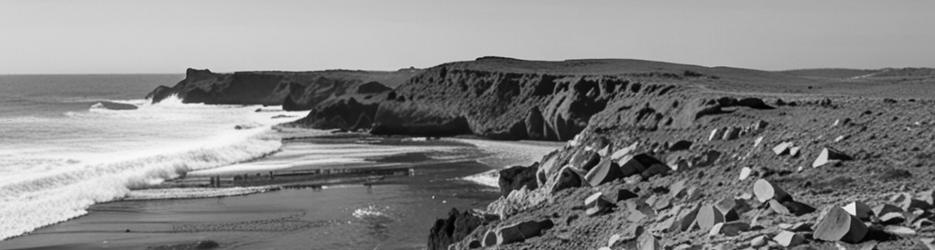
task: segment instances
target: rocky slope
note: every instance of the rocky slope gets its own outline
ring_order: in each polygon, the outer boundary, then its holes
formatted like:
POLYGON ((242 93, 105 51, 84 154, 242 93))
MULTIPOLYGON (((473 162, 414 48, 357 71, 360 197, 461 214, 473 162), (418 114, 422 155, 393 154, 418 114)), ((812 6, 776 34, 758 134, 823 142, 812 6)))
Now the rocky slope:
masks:
POLYGON ((702 84, 715 84, 729 86, 763 82, 764 75, 789 80, 787 84, 809 84, 812 80, 785 74, 729 68, 714 68, 647 61, 611 59, 601 60, 574 60, 554 62, 521 60, 506 58, 486 57, 473 61, 449 63, 430 68, 388 93, 385 101, 364 104, 358 99, 335 103, 326 108, 332 110, 363 110, 353 115, 341 112, 314 112, 299 124, 319 128, 345 127, 324 121, 334 119, 347 124, 370 120, 373 124, 372 134, 400 134, 430 136, 470 134, 496 139, 568 140, 585 128, 594 114, 604 111, 613 112, 626 119, 618 119, 618 125, 654 130, 660 127, 689 127, 693 120, 707 112, 719 112, 718 108, 737 105, 744 106, 748 102, 718 103, 714 100, 696 98, 685 91, 697 91, 702 84))
POLYGON ((500 185, 504 196, 481 211, 461 216, 497 215, 498 219, 483 222, 470 232, 448 248, 540 249, 779 249, 789 247, 807 249, 932 249, 935 236, 935 141, 935 112, 931 77, 905 81, 901 77, 869 80, 804 78, 783 73, 753 72, 738 74, 736 69, 704 68, 676 77, 630 80, 624 89, 600 94, 603 108, 592 114, 582 131, 562 149, 545 156, 537 164, 503 170, 500 185), (527 177, 533 171, 537 178, 527 177))
POLYGON ((186 103, 227 104, 248 104, 281 105, 288 110, 306 110, 313 109, 319 104, 334 98, 345 98, 353 96, 363 99, 375 98, 412 77, 421 71, 414 69, 405 69, 392 72, 339 70, 296 72, 266 71, 226 73, 216 73, 206 70, 188 69, 184 79, 172 87, 160 86, 146 96, 154 102, 158 102, 172 95, 176 95, 186 103))

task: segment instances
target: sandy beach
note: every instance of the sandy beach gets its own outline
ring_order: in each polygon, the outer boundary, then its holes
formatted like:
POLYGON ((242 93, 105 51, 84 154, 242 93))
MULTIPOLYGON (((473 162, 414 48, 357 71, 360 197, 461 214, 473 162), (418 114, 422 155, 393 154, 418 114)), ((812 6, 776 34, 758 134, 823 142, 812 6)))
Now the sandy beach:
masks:
MULTIPOLYGON (((68 221, 39 229, 26 235, 7 240, 0 244, 0 249, 195 249, 201 244, 216 244, 226 249, 423 249, 429 229, 435 219, 446 215, 451 208, 467 209, 483 207, 498 196, 497 189, 467 180, 463 177, 489 172, 495 168, 534 161, 538 152, 554 149, 554 143, 488 141, 462 138, 424 141, 419 139, 326 135, 319 134, 314 137, 286 140, 283 150, 264 159, 240 164, 229 171, 213 171, 206 174, 235 175, 269 171, 264 167, 250 173, 249 166, 281 164, 277 171, 331 167, 360 168, 371 166, 409 166, 415 171, 413 176, 388 176, 375 183, 362 184, 359 179, 349 178, 279 183, 273 188, 266 186, 211 188, 198 189, 206 196, 222 196, 216 197, 179 199, 173 193, 192 195, 194 190, 150 189, 130 191, 129 199, 93 205, 88 214, 68 221), (361 148, 351 148, 361 160, 352 164, 301 164, 289 167, 282 164, 312 145, 327 145, 331 148, 358 146, 396 148, 382 153, 361 154, 361 148), (321 184, 298 188, 296 183, 321 184)), ((304 151, 305 157, 314 153, 304 151)), ((342 156, 332 155, 339 161, 342 156)), ((197 174, 186 178, 197 178, 197 174)))

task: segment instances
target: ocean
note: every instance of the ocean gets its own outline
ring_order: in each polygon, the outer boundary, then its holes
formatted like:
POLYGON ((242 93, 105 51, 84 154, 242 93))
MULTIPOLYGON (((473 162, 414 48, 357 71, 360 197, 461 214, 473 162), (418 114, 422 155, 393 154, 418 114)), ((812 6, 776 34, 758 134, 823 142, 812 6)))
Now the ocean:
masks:
MULTIPOLYGON (((177 97, 154 104, 142 98, 157 85, 171 85, 182 79, 182 75, 0 75, 0 240, 0 249, 59 246, 63 248, 140 247, 209 238, 220 241, 225 248, 253 248, 260 245, 270 249, 308 248, 319 249, 417 249, 423 246, 433 219, 446 215, 450 207, 479 208, 496 197, 496 189, 466 181, 462 177, 490 170, 492 166, 514 163, 522 156, 492 154, 462 141, 428 142, 403 138, 370 137, 365 135, 326 138, 328 131, 277 129, 274 125, 302 118, 306 112, 287 112, 276 106, 183 104, 177 97), (250 189, 234 188, 204 190, 182 189, 147 189, 181 176, 205 176, 272 171, 373 166, 412 166, 418 174, 375 186, 341 184, 313 190, 287 190, 242 196, 224 196, 251 193, 250 189), (247 224, 227 230, 222 226, 199 227, 188 222, 214 225, 247 224), (263 221, 272 220, 279 224, 258 226, 250 218, 263 221), (280 233, 271 238, 266 229, 280 233), (244 218, 225 217, 234 213, 244 218), (258 204, 267 209, 258 213, 258 204), (294 229, 295 222, 305 226, 294 229)), ((504 146, 502 151, 518 151, 512 146, 504 146)))

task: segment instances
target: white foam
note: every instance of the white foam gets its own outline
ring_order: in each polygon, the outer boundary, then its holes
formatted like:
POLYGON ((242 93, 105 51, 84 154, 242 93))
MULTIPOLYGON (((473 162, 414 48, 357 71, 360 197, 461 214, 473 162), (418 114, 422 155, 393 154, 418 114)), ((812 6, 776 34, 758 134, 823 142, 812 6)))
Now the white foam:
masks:
POLYGON ((222 197, 244 195, 265 192, 278 189, 278 186, 258 186, 254 187, 241 187, 219 188, 175 188, 134 190, 129 192, 123 200, 148 200, 171 199, 209 198, 214 197, 222 197))
MULTIPOLYGON (((288 122, 290 119, 271 119, 272 112, 253 112, 258 106, 220 106, 197 104, 182 104, 180 100, 170 98, 163 102, 152 104, 145 100, 126 100, 132 104, 140 104, 137 110, 110 111, 94 107, 85 112, 69 112, 62 118, 10 119, 1 123, 18 132, 0 147, 0 240, 28 232, 36 228, 66 220, 86 213, 86 209, 92 204, 121 198, 130 195, 137 198, 175 197, 217 195, 233 195, 259 191, 263 189, 231 189, 212 191, 187 190, 129 191, 136 188, 159 183, 189 171, 214 168, 251 160, 276 152, 282 146, 280 138, 270 132, 272 126, 279 122, 288 122), (236 124, 257 124, 249 129, 234 130, 236 124)), ((275 114, 289 114, 300 118, 304 112, 290 112, 280 111, 275 114)), ((267 110, 282 110, 278 107, 266 107, 267 110)))

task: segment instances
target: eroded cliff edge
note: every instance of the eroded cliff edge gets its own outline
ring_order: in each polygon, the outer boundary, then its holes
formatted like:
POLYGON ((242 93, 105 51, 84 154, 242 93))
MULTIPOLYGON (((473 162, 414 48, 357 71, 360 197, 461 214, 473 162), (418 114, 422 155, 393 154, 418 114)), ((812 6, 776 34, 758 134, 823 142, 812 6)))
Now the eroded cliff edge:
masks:
POLYGON ((224 73, 214 73, 209 70, 187 69, 185 79, 171 87, 159 86, 146 96, 154 102, 158 102, 174 94, 185 103, 264 105, 282 105, 285 110, 309 110, 332 98, 346 98, 352 96, 363 100, 379 97, 421 71, 417 69, 404 69, 396 71, 370 71, 336 70, 298 72, 272 71, 259 71, 224 73))

